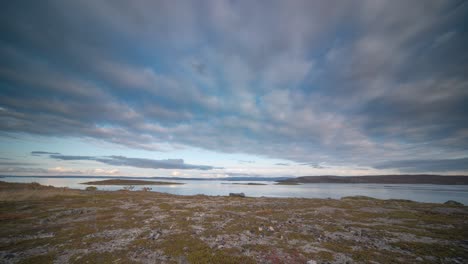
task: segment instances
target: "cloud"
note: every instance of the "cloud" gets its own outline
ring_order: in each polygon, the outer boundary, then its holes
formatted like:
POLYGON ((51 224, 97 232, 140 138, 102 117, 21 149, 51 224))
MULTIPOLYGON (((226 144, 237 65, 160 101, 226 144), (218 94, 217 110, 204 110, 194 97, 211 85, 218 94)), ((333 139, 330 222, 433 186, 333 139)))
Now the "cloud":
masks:
POLYGON ((0 167, 0 173, 4 175, 8 175, 27 174, 31 174, 35 175, 48 174, 48 170, 47 169, 39 168, 34 168, 22 167, 15 166, 11 167, 0 167))
POLYGON ((98 169, 95 169, 91 170, 92 174, 99 175, 117 175, 121 172, 119 170, 115 169, 109 169, 109 170, 97 168, 98 169))
POLYGON ((290 166, 290 164, 288 163, 275 163, 275 165, 282 166, 290 166))
POLYGON ((256 162, 252 160, 238 160, 238 163, 248 164, 252 164, 256 162))
POLYGON ((9 162, 10 161, 4 162, 5 161, 0 161, 0 166, 25 166, 38 165, 34 163, 24 162, 17 162, 13 161, 9 162))
POLYGON ((31 155, 60 155, 60 153, 54 152, 38 151, 33 151, 32 150, 31 155))
POLYGON ((434 41, 433 46, 435 48, 449 41, 457 35, 457 32, 455 31, 448 31, 436 37, 434 41))
POLYGON ((109 170, 97 168, 98 169, 91 169, 81 170, 70 168, 62 167, 58 166, 60 167, 49 168, 45 171, 47 171, 46 175, 96 175, 100 176, 105 175, 111 175, 109 176, 115 175, 119 175, 120 171, 115 169, 109 169, 109 170))
POLYGON ((7 175, 30 175, 34 176, 47 175, 99 175, 119 175, 120 171, 116 169, 99 169, 101 168, 81 170, 72 168, 68 168, 60 166, 49 168, 38 168, 20 167, 20 165, 16 165, 9 167, 0 167, 0 174, 7 175))
POLYGON ((60 155, 50 155, 50 158, 69 161, 72 160, 77 160, 94 161, 110 165, 117 166, 127 166, 139 168, 164 169, 179 169, 186 170, 190 169, 199 170, 210 170, 216 167, 204 165, 198 165, 186 164, 183 159, 170 159, 160 160, 137 158, 130 158, 122 156, 94 157, 96 156, 82 156, 60 155))
POLYGON ((82 174, 82 171, 68 168, 60 167, 61 166, 47 169, 48 174, 49 173, 56 174, 82 174))
MULTIPOLYGON (((423 160, 453 158, 467 155, 468 130, 468 79, 466 75, 468 37, 462 34, 468 12, 467 5, 437 1, 355 1, 319 3, 312 1, 274 1, 267 5, 250 1, 207 1, 195 4, 183 1, 165 2, 85 1, 64 4, 57 0, 27 6, 10 1, 0 12, 2 37, 0 44, 0 130, 3 135, 38 135, 48 137, 69 137, 110 142, 136 149, 162 151, 192 147, 227 153, 244 153, 302 163, 314 160, 318 163, 370 166, 383 161, 398 161, 410 156, 423 160)), ((192 166, 178 160, 145 161, 123 157, 89 158, 98 162, 123 166, 186 168, 192 166)))
POLYGON ((316 169, 323 169, 327 167, 325 166, 323 166, 323 165, 312 162, 308 162, 306 163, 302 163, 299 165, 308 166, 309 166, 316 169))
POLYGON ((383 169, 397 169, 403 172, 434 172, 457 171, 463 171, 468 170, 468 158, 459 158, 457 159, 421 160, 402 160, 386 162, 373 166, 376 168, 383 169))

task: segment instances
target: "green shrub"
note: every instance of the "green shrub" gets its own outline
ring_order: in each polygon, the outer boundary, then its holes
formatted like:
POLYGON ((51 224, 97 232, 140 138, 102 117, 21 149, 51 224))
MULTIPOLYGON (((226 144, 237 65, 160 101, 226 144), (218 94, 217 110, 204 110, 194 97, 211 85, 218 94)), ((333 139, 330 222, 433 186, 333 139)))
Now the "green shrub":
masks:
POLYGON ((96 191, 97 189, 97 187, 93 186, 88 186, 88 188, 87 186, 85 190, 88 191, 96 191))

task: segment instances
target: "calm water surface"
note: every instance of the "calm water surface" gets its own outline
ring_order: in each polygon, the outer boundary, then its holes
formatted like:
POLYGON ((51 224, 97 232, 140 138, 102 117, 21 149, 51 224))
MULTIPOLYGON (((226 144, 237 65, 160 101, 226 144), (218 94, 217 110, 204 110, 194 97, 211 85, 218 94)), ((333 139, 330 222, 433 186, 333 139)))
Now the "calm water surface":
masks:
MULTIPOLYGON (((184 185, 149 186, 154 191, 182 195, 193 195, 197 194, 214 195, 227 195, 231 192, 244 192, 247 196, 256 197, 290 197, 313 198, 332 198, 337 199, 348 196, 362 195, 382 199, 405 199, 423 202, 429 202, 442 203, 448 200, 454 200, 468 205, 468 185, 457 185, 405 184, 323 184, 284 185, 276 185, 272 182, 263 181, 258 183, 268 184, 266 185, 237 185, 232 183, 243 183, 221 180, 198 181, 196 180, 185 180, 181 181, 173 181, 185 183, 184 185)), ((67 187, 77 189, 83 189, 87 186, 80 183, 91 181, 102 180, 102 178, 58 178, 36 177, 6 177, 0 179, 0 181, 15 182, 37 182, 44 185, 51 185, 57 187, 67 187)), ((122 186, 113 186, 99 185, 97 189, 104 190, 117 190, 122 188, 122 186)), ((135 189, 140 189, 146 186, 135 186, 135 189)))

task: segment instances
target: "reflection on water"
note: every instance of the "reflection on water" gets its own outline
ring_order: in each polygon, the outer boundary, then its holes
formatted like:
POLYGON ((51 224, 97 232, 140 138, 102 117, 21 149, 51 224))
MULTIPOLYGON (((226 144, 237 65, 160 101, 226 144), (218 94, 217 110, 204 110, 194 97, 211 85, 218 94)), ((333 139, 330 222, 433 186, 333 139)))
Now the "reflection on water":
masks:
MULTIPOLYGON (((146 187, 150 187, 154 191, 182 195, 193 195, 197 194, 214 195, 227 195, 231 192, 244 192, 247 196, 256 197, 290 197, 313 198, 331 198, 338 199, 342 197, 360 195, 383 199, 405 199, 423 202, 431 202, 442 203, 448 200, 455 200, 468 205, 468 185, 441 185, 419 184, 323 184, 283 185, 274 185, 274 182, 259 182, 267 185, 246 185, 232 184, 232 182, 220 180, 201 181, 191 180, 184 181, 173 181, 186 183, 182 185, 148 186, 143 185, 139 186, 134 186, 136 190, 146 187)), ((87 186, 79 183, 103 179, 97 178, 57 178, 35 177, 6 177, 0 179, 1 181, 16 182, 37 182, 44 185, 50 185, 58 187, 67 187, 77 189, 83 189, 87 186)), ((122 186, 97 186, 101 190, 117 190, 122 188, 122 186)))

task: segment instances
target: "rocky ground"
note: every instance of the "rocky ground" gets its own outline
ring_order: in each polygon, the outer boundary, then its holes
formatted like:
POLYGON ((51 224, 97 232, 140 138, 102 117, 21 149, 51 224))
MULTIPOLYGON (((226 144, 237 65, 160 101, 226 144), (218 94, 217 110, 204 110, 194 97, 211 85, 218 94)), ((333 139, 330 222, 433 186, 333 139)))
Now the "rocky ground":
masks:
POLYGON ((118 191, 112 192, 68 190, 31 184, 12 184, 0 182, 0 263, 468 263, 468 208, 457 204, 449 205, 422 203, 400 200, 380 200, 363 197, 352 197, 339 200, 325 199, 210 197, 206 196, 179 196, 159 193, 138 191, 118 191))

